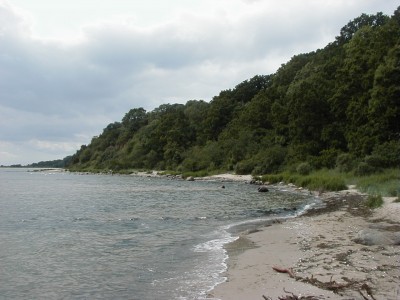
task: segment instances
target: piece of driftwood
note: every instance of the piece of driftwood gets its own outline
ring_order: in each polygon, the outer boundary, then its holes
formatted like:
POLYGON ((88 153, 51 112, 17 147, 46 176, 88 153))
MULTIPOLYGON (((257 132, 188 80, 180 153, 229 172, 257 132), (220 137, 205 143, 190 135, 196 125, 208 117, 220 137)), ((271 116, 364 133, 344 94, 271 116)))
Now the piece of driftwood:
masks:
POLYGON ((323 282, 312 276, 311 277, 310 279, 309 277, 303 278, 299 277, 295 279, 297 279, 302 282, 309 283, 320 288, 333 291, 336 292, 341 289, 347 288, 355 284, 356 283, 355 281, 351 281, 344 283, 339 283, 333 280, 332 281, 332 276, 329 282, 323 282))
POLYGON ((285 268, 274 266, 271 268, 277 272, 281 273, 285 273, 289 274, 290 277, 295 278, 295 276, 292 269, 290 268, 285 268))
MULTIPOLYGON (((287 294, 291 294, 289 295, 287 295, 278 297, 278 300, 318 300, 325 299, 321 296, 298 296, 291 292, 287 291, 284 288, 284 292, 287 294)), ((273 299, 264 295, 262 297, 266 300, 273 300, 273 299)))
MULTIPOLYGON (((376 300, 373 295, 372 289, 369 285, 364 282, 343 278, 347 282, 339 283, 334 280, 332 275, 329 282, 324 282, 319 280, 312 275, 310 279, 309 277, 304 278, 300 276, 296 276, 291 268, 286 268, 273 266, 272 269, 280 273, 287 273, 290 277, 294 278, 299 281, 310 284, 322 289, 329 290, 333 291, 334 293, 338 293, 342 290, 347 288, 351 288, 356 291, 358 291, 363 298, 367 300, 376 300), (363 291, 367 292, 367 296, 364 295, 363 291)), ((292 294, 291 296, 287 296, 279 299, 287 300, 296 299, 294 300, 301 299, 321 299, 319 298, 297 298, 292 294)), ((313 295, 309 297, 314 297, 313 295)))

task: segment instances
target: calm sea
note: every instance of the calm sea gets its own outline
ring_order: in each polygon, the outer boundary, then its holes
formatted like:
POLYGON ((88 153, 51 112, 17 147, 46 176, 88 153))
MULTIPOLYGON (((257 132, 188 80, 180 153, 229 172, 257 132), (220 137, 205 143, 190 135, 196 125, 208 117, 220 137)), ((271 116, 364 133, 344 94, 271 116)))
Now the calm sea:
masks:
POLYGON ((255 222, 297 213, 316 200, 310 196, 276 190, 258 194, 256 186, 240 183, 223 183, 226 188, 221 189, 222 182, 186 181, 131 176, 87 175, 49 171, 35 172, 24 169, 0 168, 0 299, 205 299, 209 290, 224 280, 222 273, 226 270, 226 252, 222 246, 235 239, 238 231, 255 222), (296 208, 295 212, 286 208, 296 208))

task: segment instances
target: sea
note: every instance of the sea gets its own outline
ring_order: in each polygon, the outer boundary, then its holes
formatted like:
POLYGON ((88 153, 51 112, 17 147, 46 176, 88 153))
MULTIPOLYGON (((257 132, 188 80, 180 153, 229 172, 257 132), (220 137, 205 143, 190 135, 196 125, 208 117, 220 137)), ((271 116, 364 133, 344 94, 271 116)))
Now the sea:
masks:
POLYGON ((0 168, 0 299, 207 299, 208 293, 217 285, 225 281, 228 257, 224 245, 235 240, 242 231, 276 219, 294 217, 315 204, 317 200, 311 195, 273 186, 268 193, 258 193, 257 186, 239 182, 203 181, 188 181, 163 177, 152 177, 128 175, 84 174, 66 172, 58 170, 39 170, 20 168, 0 168))

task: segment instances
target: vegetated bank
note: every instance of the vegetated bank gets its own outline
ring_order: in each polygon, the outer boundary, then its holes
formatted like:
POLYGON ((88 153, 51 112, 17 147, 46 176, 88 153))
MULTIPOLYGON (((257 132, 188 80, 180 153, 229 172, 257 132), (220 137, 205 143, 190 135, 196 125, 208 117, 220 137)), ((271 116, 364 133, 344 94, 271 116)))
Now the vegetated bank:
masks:
POLYGON ((350 176, 368 176, 376 174, 399 173, 400 159, 400 6, 390 17, 380 13, 373 15, 363 14, 346 24, 335 39, 325 47, 309 53, 298 54, 271 75, 258 75, 237 85, 234 89, 223 90, 209 102, 201 100, 191 100, 184 104, 163 104, 149 112, 142 108, 132 108, 120 121, 109 124, 99 136, 95 136, 88 145, 83 145, 68 161, 67 168, 72 171, 83 171, 98 172, 111 170, 115 172, 130 172, 137 169, 166 170, 188 175, 204 175, 228 171, 238 174, 272 174, 267 180, 271 180, 276 176, 314 188, 322 173, 326 176, 331 175, 335 178, 322 183, 322 188, 341 189, 350 176))

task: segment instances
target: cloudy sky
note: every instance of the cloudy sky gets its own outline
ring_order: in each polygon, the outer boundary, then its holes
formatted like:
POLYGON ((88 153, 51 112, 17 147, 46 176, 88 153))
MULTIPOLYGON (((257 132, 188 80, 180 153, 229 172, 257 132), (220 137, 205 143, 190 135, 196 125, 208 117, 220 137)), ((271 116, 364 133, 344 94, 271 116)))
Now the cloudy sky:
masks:
POLYGON ((83 144, 88 144, 94 135, 98 135, 107 124, 120 120, 130 108, 143 107, 149 111, 164 103, 183 103, 191 99, 211 100, 214 95, 258 74, 270 74, 296 54, 312 51, 323 47, 338 35, 341 27, 362 13, 374 14, 380 11, 391 16, 398 4, 396 0, 167 0, 0 0, 0 165, 23 164, 61 158, 74 153, 83 144))

